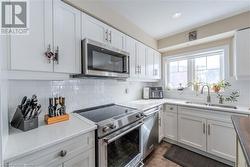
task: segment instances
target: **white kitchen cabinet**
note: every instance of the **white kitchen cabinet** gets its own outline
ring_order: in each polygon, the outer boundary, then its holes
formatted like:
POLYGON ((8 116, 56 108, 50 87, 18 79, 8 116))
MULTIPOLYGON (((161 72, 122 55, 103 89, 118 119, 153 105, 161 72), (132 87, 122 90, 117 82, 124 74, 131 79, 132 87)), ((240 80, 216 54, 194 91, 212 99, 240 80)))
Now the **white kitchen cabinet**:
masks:
POLYGON ((57 61, 54 62, 54 72, 71 73, 79 73, 81 72, 80 68, 81 36, 81 12, 78 10, 64 3, 63 1, 59 0, 54 0, 54 11, 54 53, 58 52, 58 56, 57 61))
POLYGON ((86 38, 99 42, 103 43, 107 43, 108 41, 108 34, 107 25, 100 21, 84 13, 82 13, 82 39, 86 38))
POLYGON ((150 48, 147 48, 146 51, 146 77, 150 79, 154 79, 155 72, 154 65, 154 50, 150 48))
POLYGON ((80 73, 80 43, 81 39, 80 26, 80 11, 70 6, 59 0, 48 1, 46 0, 38 0, 34 1, 30 1, 30 28, 29 35, 18 35, 10 37, 10 70, 20 70, 42 72, 74 73, 80 73), (58 61, 53 61, 53 57, 50 59, 45 56, 45 52, 49 50, 53 53, 58 53, 58 61))
POLYGON ((177 114, 175 113, 168 112, 164 114, 164 119, 165 127, 164 131, 165 133, 164 132, 165 136, 164 134, 165 137, 175 141, 177 141, 177 114))
POLYGON ((77 136, 68 140, 52 146, 48 146, 48 147, 41 150, 32 152, 32 153, 16 159, 12 160, 8 162, 4 162, 6 167, 13 166, 28 166, 51 167, 94 167, 95 165, 95 160, 94 131, 78 136, 77 136))
POLYGON ((164 121, 163 121, 165 126, 164 131, 164 136, 169 139, 176 141, 177 141, 177 134, 178 136, 177 131, 178 122, 177 113, 177 106, 175 105, 165 104, 164 107, 164 121))
POLYGON ((159 113, 159 119, 158 117, 159 123, 159 142, 161 142, 164 137, 165 124, 164 123, 164 110, 162 106, 161 107, 159 113))
POLYGON ((29 33, 28 35, 14 35, 10 36, 10 47, 9 45, 10 53, 10 69, 13 70, 41 71, 44 72, 53 72, 53 62, 49 62, 44 53, 45 53, 48 47, 53 48, 53 42, 52 40, 53 36, 52 25, 53 27, 52 14, 52 1, 42 0, 37 0, 35 1, 30 1, 30 10, 29 18, 30 22, 29 33))
POLYGON ((119 31, 113 28, 94 18, 88 15, 83 13, 82 16, 82 39, 86 38, 99 42, 110 45, 111 46, 118 49, 125 50, 126 39, 126 35, 119 31))
POLYGON ((136 67, 138 71, 138 78, 143 79, 147 78, 146 77, 146 46, 143 44, 139 42, 136 42, 136 55, 137 59, 136 63, 136 67))
POLYGON ((236 79, 250 80, 250 70, 249 66, 250 62, 250 28, 248 28, 246 29, 237 31, 235 35, 235 51, 234 55, 235 67, 235 75, 236 79))
POLYGON ((232 124, 225 122, 213 120, 207 120, 207 152, 208 152, 215 155, 232 161, 235 162, 236 154, 235 156, 236 150, 236 135, 232 124))
POLYGON ((63 167, 94 167, 95 165, 95 153, 94 149, 92 149, 87 152, 83 152, 71 159, 63 163, 63 167))
POLYGON ((188 145, 201 150, 206 151, 206 133, 205 129, 206 123, 206 119, 194 116, 185 115, 183 114, 179 114, 178 117, 178 142, 188 145))
POLYGON ((109 27, 109 42, 112 47, 117 48, 122 50, 126 50, 126 35, 113 28, 109 27))
POLYGON ((158 52, 154 51, 154 69, 153 73, 154 79, 158 79, 157 80, 161 79, 161 54, 158 52))
POLYGON ((136 66, 136 60, 137 62, 136 58, 137 60, 136 55, 136 41, 132 38, 128 36, 126 38, 126 50, 129 54, 130 70, 130 78, 136 78, 137 76, 137 71, 138 73, 136 66))

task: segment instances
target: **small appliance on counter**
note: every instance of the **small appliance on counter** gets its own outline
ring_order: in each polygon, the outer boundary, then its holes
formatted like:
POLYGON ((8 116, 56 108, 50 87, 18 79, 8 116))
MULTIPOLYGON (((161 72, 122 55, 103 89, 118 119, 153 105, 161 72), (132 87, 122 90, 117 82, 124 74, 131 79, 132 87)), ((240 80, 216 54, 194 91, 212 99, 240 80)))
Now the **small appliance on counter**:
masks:
POLYGON ((161 87, 144 87, 143 90, 143 99, 163 99, 163 88, 161 87))
POLYGON ((19 104, 14 115, 11 122, 11 126, 15 128, 19 129, 23 131, 27 131, 38 127, 38 117, 41 112, 41 106, 42 105, 38 104, 38 100, 36 95, 32 95, 31 99, 28 99, 27 96, 24 96, 22 100, 20 106, 19 104))
POLYGON ((69 114, 66 113, 65 98, 66 97, 57 97, 53 98, 49 98, 48 114, 45 115, 44 119, 47 125, 51 124, 64 121, 69 120, 69 114))

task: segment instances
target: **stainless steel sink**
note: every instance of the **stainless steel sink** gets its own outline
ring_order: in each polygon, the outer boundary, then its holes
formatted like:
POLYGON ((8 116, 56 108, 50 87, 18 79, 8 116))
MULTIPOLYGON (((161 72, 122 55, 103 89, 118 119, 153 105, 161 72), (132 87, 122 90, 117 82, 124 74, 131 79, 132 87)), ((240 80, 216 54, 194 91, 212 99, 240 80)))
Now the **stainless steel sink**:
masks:
POLYGON ((229 105, 217 104, 208 103, 200 102, 195 102, 187 101, 186 104, 194 104, 198 105, 211 106, 223 108, 238 109, 236 108, 238 107, 229 105))

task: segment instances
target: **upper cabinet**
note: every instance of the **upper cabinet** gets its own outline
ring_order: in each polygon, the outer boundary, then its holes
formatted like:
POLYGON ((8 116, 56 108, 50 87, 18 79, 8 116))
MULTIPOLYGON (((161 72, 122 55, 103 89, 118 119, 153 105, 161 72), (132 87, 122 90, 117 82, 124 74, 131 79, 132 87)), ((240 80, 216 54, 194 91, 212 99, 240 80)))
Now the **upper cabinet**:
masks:
POLYGON ((52 1, 42 0, 38 0, 34 1, 30 1, 30 20, 29 35, 14 35, 10 36, 10 67, 11 70, 23 70, 34 71, 53 72, 53 62, 49 60, 45 57, 45 53, 47 49, 53 49, 53 43, 52 39, 53 37, 52 28, 53 24, 52 19, 52 1))
POLYGON ((74 8, 66 4, 59 0, 50 1, 46 0, 38 0, 34 1, 30 1, 30 31, 28 35, 17 36, 10 36, 10 69, 13 70, 38 71, 45 72, 74 73, 80 73, 79 63, 80 53, 80 41, 81 37, 80 28, 80 12, 74 8), (45 52, 51 53, 46 56, 45 52))
POLYGON ((143 44, 139 42, 136 42, 136 67, 135 67, 137 70, 136 69, 138 77, 141 79, 145 79, 146 77, 146 46, 143 44))
POLYGON ((103 43, 107 44, 111 46, 119 49, 124 50, 126 49, 125 46, 126 35, 109 26, 94 18, 88 15, 83 13, 82 16, 82 39, 86 38, 103 43))
POLYGON ((161 79, 161 54, 158 52, 148 47, 147 49, 146 60, 146 74, 147 78, 155 80, 157 80, 161 79))
POLYGON ((240 30, 236 32, 235 37, 235 52, 234 57, 235 67, 235 75, 236 79, 249 80, 250 80, 250 70, 249 66, 250 62, 250 28, 248 28, 246 29, 240 30))
POLYGON ((154 51, 154 69, 153 73, 154 79, 161 79, 161 54, 158 52, 154 51))
POLYGON ((56 54, 58 54, 54 66, 54 72, 73 73, 80 73, 80 64, 81 40, 81 12, 78 10, 66 4, 60 0, 54 0, 54 49, 56 54))

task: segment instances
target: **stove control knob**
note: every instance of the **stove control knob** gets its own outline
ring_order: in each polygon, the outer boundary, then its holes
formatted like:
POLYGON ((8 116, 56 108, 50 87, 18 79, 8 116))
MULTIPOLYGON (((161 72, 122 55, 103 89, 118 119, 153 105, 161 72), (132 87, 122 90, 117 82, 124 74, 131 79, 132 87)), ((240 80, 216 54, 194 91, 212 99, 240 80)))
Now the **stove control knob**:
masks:
POLYGON ((111 127, 105 126, 102 130, 104 131, 102 132, 107 132, 110 128, 111 127))
POLYGON ((116 127, 116 125, 112 124, 110 125, 110 129, 115 129, 116 127))

